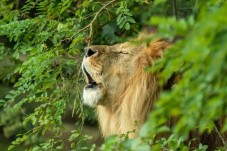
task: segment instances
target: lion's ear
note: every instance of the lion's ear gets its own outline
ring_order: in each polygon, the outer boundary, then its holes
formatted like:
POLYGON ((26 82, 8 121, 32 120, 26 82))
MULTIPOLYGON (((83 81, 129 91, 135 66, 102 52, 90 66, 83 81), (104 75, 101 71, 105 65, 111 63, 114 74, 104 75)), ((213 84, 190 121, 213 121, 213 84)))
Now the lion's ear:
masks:
POLYGON ((164 51, 172 46, 172 43, 167 41, 168 40, 158 39, 160 40, 155 40, 150 42, 148 47, 147 50, 147 54, 151 57, 155 59, 155 58, 159 58, 163 56, 164 51))

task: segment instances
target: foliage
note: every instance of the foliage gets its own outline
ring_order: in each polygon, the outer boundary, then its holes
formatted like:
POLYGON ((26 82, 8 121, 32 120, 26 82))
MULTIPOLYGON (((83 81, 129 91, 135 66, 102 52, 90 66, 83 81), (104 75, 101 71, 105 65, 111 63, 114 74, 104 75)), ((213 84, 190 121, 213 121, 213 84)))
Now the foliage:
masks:
MULTIPOLYGON (((0 99, 0 105, 5 108, 0 109, 0 125, 5 128, 10 127, 12 132, 9 132, 8 137, 18 134, 16 138, 8 148, 10 151, 22 143, 29 150, 64 150, 65 146, 62 136, 63 127, 62 118, 69 104, 74 104, 75 114, 79 116, 78 123, 82 126, 84 121, 85 113, 80 98, 83 81, 81 77, 80 66, 84 46, 91 44, 111 44, 123 41, 128 37, 136 35, 143 27, 150 25, 158 27, 158 36, 172 39, 177 36, 182 37, 171 50, 166 53, 165 58, 160 60, 155 66, 147 70, 154 72, 162 70, 160 77, 163 83, 174 73, 181 73, 182 77, 172 91, 162 93, 154 110, 140 132, 140 138, 130 139, 126 135, 119 137, 115 136, 109 137, 102 146, 102 150, 190 150, 190 143, 185 145, 184 141, 188 135, 189 131, 197 127, 200 132, 215 129, 213 121, 227 114, 226 106, 227 82, 225 77, 227 60, 226 47, 227 31, 225 15, 227 10, 227 6, 224 0, 213 0, 203 1, 188 0, 184 2, 177 0, 157 0, 153 2, 146 0, 124 0, 100 1, 86 0, 82 1, 70 0, 38 0, 14 1, 2 0, 0 6, 0 60, 7 59, 11 61, 9 70, 5 70, 6 74, 0 73, 0 81, 14 85, 14 89, 9 92, 5 97, 0 99), (168 118, 179 116, 179 122, 172 128, 163 126, 168 118), (155 135, 167 131, 173 134, 168 138, 164 138, 154 141, 155 135), (46 137, 51 133, 53 137, 46 137), (37 139, 42 135, 44 139, 37 139)), ((82 135, 79 128, 74 130, 69 138, 71 145, 71 150, 88 149, 93 150, 97 147, 94 143, 90 148, 83 144, 91 137, 82 135)), ((200 151, 206 150, 207 146, 201 144, 196 150, 200 151)), ((227 131, 227 120, 225 125, 220 134, 227 131)))
MULTIPOLYGON (((195 5, 197 12, 195 15, 182 20, 177 20, 174 18, 161 19, 163 18, 155 18, 151 19, 151 24, 159 25, 160 29, 160 35, 170 38, 174 36, 185 36, 184 40, 178 42, 171 50, 166 53, 167 58, 165 58, 157 64, 156 69, 150 69, 157 71, 164 68, 160 75, 165 82, 173 73, 182 73, 182 77, 181 79, 171 92, 167 92, 162 94, 157 104, 157 109, 151 114, 150 119, 144 126, 141 132, 141 136, 151 136, 159 132, 162 124, 168 119, 172 117, 179 117, 178 123, 171 129, 172 133, 185 139, 191 130, 198 126, 199 133, 200 132, 210 131, 214 129, 218 133, 224 133, 226 130, 227 120, 223 128, 220 132, 215 128, 214 121, 226 116, 226 107, 227 103, 225 99, 226 95, 226 81, 224 77, 226 70, 225 65, 226 61, 226 44, 224 44, 227 35, 226 30, 226 22, 225 15, 227 8, 225 1, 201 1, 195 5)), ((223 142, 225 147, 226 150, 226 142, 223 142)))

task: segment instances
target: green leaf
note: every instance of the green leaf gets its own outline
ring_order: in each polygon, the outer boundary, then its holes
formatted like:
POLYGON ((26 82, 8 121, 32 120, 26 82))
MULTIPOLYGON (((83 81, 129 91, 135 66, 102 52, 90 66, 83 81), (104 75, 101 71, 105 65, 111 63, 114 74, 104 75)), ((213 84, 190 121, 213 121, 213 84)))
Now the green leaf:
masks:
POLYGON ((19 137, 14 141, 11 143, 13 144, 8 147, 8 150, 12 150, 13 149, 18 145, 25 141, 27 138, 26 134, 25 136, 24 134, 22 137, 19 137))
POLYGON ((4 106, 5 107, 7 103, 6 102, 5 100, 1 99, 0 100, 0 106, 4 106))
POLYGON ((118 26, 123 19, 123 15, 121 14, 117 16, 117 24, 118 26))
POLYGON ((12 99, 14 97, 12 96, 8 94, 8 95, 5 96, 6 99, 12 99))
POLYGON ((121 16, 121 18, 120 18, 118 23, 117 21, 117 25, 119 25, 119 27, 122 26, 121 28, 122 28, 126 21, 126 17, 125 16, 121 16))
POLYGON ((130 29, 130 25, 129 22, 127 22, 124 27, 125 27, 126 30, 129 30, 130 29))
POLYGON ((128 16, 134 16, 128 11, 130 10, 124 10, 124 14, 128 16))
POLYGON ((136 23, 134 19, 135 18, 129 17, 127 17, 127 21, 131 23, 136 23))

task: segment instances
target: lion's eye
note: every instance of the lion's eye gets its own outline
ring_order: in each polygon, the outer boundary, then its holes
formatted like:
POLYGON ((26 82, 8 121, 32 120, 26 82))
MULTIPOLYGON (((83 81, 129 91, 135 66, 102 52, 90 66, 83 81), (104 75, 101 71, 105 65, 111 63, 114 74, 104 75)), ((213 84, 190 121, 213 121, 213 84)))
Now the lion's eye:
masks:
POLYGON ((122 51, 119 51, 114 53, 121 54, 130 54, 130 53, 122 51))

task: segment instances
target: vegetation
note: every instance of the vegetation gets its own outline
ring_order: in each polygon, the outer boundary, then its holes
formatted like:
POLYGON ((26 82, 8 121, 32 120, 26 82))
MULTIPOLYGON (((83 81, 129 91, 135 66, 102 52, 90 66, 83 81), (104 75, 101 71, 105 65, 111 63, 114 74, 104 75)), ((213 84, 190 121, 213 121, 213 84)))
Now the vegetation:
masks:
POLYGON ((217 130, 213 121, 227 116, 227 81, 225 77, 227 60, 227 21, 226 17, 227 7, 225 0, 188 0, 184 1, 176 0, 157 0, 153 1, 145 0, 114 0, 110 1, 76 0, 25 0, 12 0, 1 0, 0 9, 0 79, 1 85, 15 87, 5 95, 1 88, 0 103, 0 133, 13 140, 7 150, 16 150, 20 144, 28 150, 34 151, 39 150, 66 150, 66 145, 63 140, 62 133, 64 126, 62 119, 65 112, 71 109, 72 115, 76 116, 75 120, 80 126, 71 132, 71 136, 67 139, 71 142, 70 150, 93 150, 97 149, 108 150, 187 150, 191 149, 200 151, 205 150, 208 146, 201 144, 196 148, 190 148, 190 143, 185 145, 184 140, 188 138, 189 131, 197 128, 200 132, 216 130, 223 142, 223 147, 218 150, 227 150, 227 140, 222 139, 222 134, 227 131, 227 118, 221 131, 217 130), (109 137, 100 148, 96 144, 90 145, 84 144, 90 137, 81 133, 85 119, 94 119, 92 111, 82 105, 80 96, 83 83, 80 67, 84 46, 91 44, 112 44, 126 40, 130 37, 135 36, 146 26, 158 26, 158 36, 172 40, 176 37, 182 37, 176 43, 156 65, 147 69, 147 72, 156 72, 162 70, 160 74, 162 85, 173 73, 180 73, 182 76, 175 87, 170 91, 162 93, 154 111, 150 115, 148 120, 141 129, 139 138, 128 140, 127 135, 118 137, 114 136, 109 137), (175 126, 170 128, 162 125, 171 117, 179 117, 179 121, 175 126), (172 134, 169 138, 164 138, 154 141, 155 135, 167 131, 172 134))

